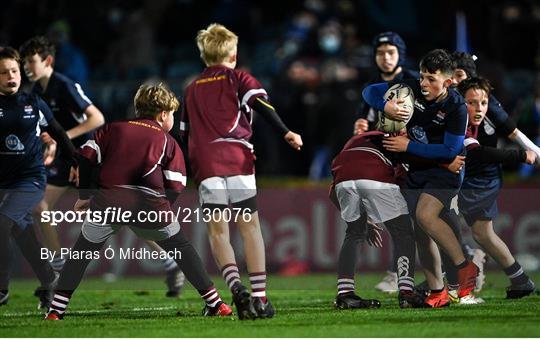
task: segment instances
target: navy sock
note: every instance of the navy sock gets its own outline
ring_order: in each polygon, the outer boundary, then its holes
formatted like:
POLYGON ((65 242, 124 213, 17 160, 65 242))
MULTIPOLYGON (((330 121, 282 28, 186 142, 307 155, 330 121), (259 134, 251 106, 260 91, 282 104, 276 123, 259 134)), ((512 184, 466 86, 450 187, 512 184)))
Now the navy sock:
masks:
POLYGON ((527 283, 529 281, 529 277, 525 273, 520 265, 516 260, 513 264, 508 267, 504 269, 504 271, 509 278, 511 282, 512 285, 519 285, 527 283))

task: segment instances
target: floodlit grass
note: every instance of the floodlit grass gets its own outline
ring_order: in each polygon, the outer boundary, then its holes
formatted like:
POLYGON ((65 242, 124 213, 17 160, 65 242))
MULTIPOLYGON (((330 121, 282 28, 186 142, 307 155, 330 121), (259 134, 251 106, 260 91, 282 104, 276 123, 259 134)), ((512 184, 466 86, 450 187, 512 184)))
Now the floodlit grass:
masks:
MULTIPOLYGON (((42 321, 42 312, 36 310, 37 299, 31 295, 37 282, 26 280, 16 280, 11 283, 10 298, 8 305, 0 307, 0 336, 5 337, 536 337, 540 336, 540 296, 534 296, 514 301, 505 300, 504 287, 509 283, 502 273, 488 272, 488 284, 479 295, 486 300, 486 304, 473 306, 455 305, 446 309, 400 310, 397 303, 397 296, 376 292, 372 287, 384 274, 357 275, 357 289, 362 297, 379 298, 384 306, 377 310, 335 310, 332 303, 335 296, 335 275, 310 275, 295 277, 269 276, 269 295, 277 311, 275 318, 269 320, 239 321, 236 317, 220 318, 205 318, 200 315, 203 304, 192 286, 186 287, 179 299, 164 298, 164 285, 160 278, 152 277, 121 279, 113 283, 108 283, 96 278, 85 280, 72 299, 65 320, 58 322, 42 321)), ((226 302, 230 302, 230 295, 219 277, 214 278, 226 302)), ((536 274, 534 278, 539 281, 540 275, 536 274)))

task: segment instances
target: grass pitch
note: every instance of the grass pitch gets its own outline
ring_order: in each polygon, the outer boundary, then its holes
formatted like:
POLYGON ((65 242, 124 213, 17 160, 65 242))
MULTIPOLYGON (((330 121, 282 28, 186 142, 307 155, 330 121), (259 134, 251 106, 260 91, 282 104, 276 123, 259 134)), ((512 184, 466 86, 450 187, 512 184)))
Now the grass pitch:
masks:
MULTIPOLYGON (((275 318, 269 320, 239 321, 236 317, 220 318, 205 318, 199 315, 203 305, 195 290, 187 285, 179 299, 164 298, 165 287, 160 277, 121 279, 113 283, 107 283, 100 279, 86 279, 72 299, 65 320, 58 322, 42 321, 42 312, 36 310, 37 299, 31 295, 37 285, 35 281, 12 280, 9 304, 0 308, 0 336, 5 337, 540 337, 540 296, 536 295, 515 301, 505 300, 504 287, 508 284, 505 275, 489 271, 488 282, 480 295, 487 302, 482 305, 455 305, 445 309, 400 310, 395 296, 374 291, 373 286, 384 274, 357 275, 357 290, 362 297, 379 298, 384 306, 377 310, 335 310, 332 303, 335 296, 335 275, 311 275, 296 277, 269 276, 270 297, 277 311, 275 318)), ((226 302, 230 302, 230 295, 219 278, 215 276, 214 280, 226 302)), ((540 274, 536 274, 532 277, 538 282, 540 274)))

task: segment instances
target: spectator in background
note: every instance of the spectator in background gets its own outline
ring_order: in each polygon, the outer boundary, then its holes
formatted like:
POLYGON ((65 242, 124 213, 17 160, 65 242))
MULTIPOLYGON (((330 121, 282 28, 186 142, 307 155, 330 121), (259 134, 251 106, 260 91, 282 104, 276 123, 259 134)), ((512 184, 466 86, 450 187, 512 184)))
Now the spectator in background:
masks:
MULTIPOLYGON (((318 103, 318 89, 320 81, 320 75, 315 60, 308 58, 300 58, 293 61, 274 78, 272 86, 272 91, 277 99, 272 101, 279 110, 284 112, 283 116, 287 118, 287 125, 293 130, 298 130, 311 141, 314 129, 312 117, 318 103)), ((297 153, 290 150, 288 146, 275 142, 275 137, 271 142, 278 151, 278 155, 271 159, 260 155, 257 160, 257 168, 271 168, 272 174, 299 176, 306 176, 310 164, 311 142, 305 142, 304 152, 297 153)), ((265 133, 263 127, 269 128, 268 124, 262 119, 255 118, 254 144, 261 139, 260 135, 265 133)), ((263 149, 273 149, 267 146, 263 149)), ((273 154, 268 151, 265 155, 273 154)))
POLYGON ((47 33, 47 36, 56 47, 55 68, 57 70, 83 87, 87 87, 89 69, 86 57, 84 53, 70 41, 70 28, 69 23, 65 20, 57 20, 51 25, 47 33))
POLYGON ((344 36, 343 27, 338 21, 331 19, 318 29, 318 44, 319 50, 317 55, 318 65, 321 80, 319 90, 318 101, 313 116, 313 143, 315 147, 310 167, 309 174, 310 179, 317 180, 330 177, 330 159, 339 152, 350 136, 347 130, 354 120, 354 110, 359 97, 356 89, 359 85, 357 81, 358 73, 355 67, 352 67, 346 58, 343 43, 344 36))
POLYGON ((285 34, 284 40, 282 44, 275 53, 275 67, 277 71, 281 70, 294 59, 297 57, 310 35, 313 29, 317 26, 318 22, 316 15, 307 10, 303 10, 296 14, 288 25, 285 34))
POLYGON ((142 8, 125 15, 125 18, 121 15, 119 26, 119 36, 117 41, 112 46, 107 57, 107 62, 115 67, 118 73, 119 78, 144 79, 153 75, 157 72, 157 68, 156 45, 154 41, 154 27, 142 8))

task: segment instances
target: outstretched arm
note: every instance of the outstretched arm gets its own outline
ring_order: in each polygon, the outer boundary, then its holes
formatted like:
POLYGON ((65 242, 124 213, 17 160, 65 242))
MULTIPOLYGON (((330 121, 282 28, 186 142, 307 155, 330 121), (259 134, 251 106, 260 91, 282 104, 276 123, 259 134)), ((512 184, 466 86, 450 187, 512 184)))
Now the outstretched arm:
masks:
POLYGON ((467 149, 467 160, 482 164, 489 164, 493 163, 498 164, 513 164, 521 162, 532 164, 537 160, 537 156, 532 150, 524 150, 502 149, 481 145, 474 139, 469 138, 465 142, 467 149))
POLYGON ((515 142, 520 145, 520 147, 524 150, 528 150, 532 151, 537 155, 536 159, 536 163, 540 165, 540 148, 531 141, 526 135, 522 133, 519 129, 515 128, 513 132, 508 135, 509 138, 515 142))
POLYGON ((257 97, 250 106, 258 113, 265 118, 265 120, 269 122, 277 132, 284 136, 285 141, 293 148, 297 150, 300 150, 303 143, 300 135, 289 130, 283 122, 277 113, 272 105, 262 97, 257 97))
POLYGON ((79 136, 89 132, 101 126, 105 123, 104 117, 101 111, 94 105, 91 105, 86 108, 84 112, 87 117, 85 121, 72 128, 66 132, 71 139, 73 139, 79 136))

